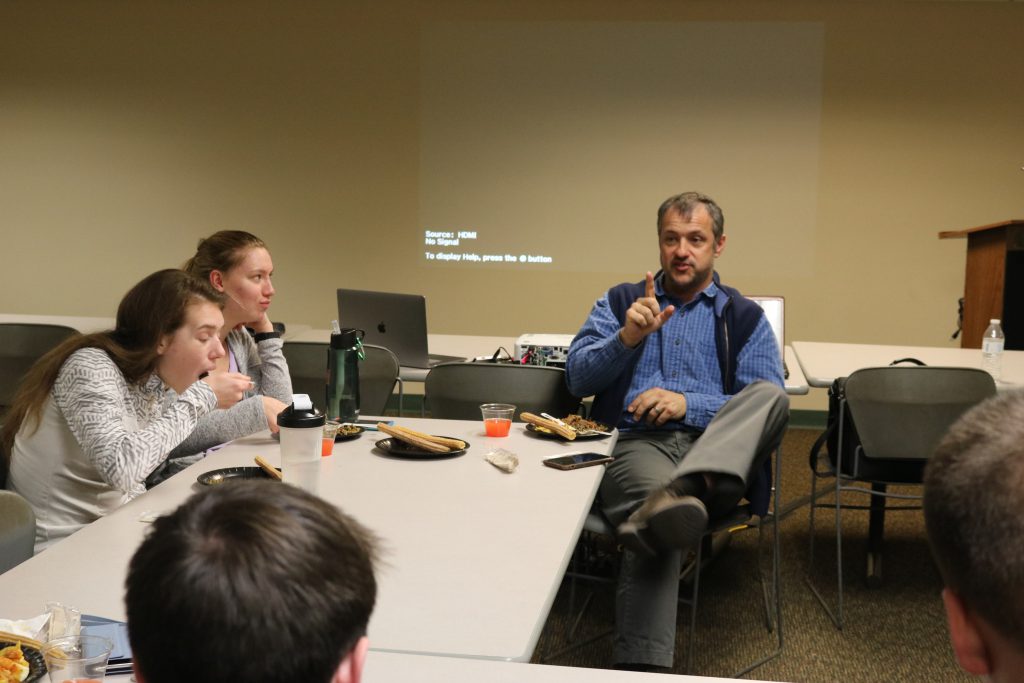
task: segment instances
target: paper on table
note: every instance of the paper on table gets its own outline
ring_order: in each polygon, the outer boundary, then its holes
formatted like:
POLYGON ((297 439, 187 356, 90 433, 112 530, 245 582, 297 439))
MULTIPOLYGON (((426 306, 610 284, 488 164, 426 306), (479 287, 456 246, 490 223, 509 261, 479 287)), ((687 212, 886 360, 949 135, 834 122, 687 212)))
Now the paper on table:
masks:
POLYGON ((0 631, 19 636, 35 640, 46 640, 46 638, 39 637, 45 626, 49 618, 49 612, 29 619, 18 620, 0 619, 0 631))

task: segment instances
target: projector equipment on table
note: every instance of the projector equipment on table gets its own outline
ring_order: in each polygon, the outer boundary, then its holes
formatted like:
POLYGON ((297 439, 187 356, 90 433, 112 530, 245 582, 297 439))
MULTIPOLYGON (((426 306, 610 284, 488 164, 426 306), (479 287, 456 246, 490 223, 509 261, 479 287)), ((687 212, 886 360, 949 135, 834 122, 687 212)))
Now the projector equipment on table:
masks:
POLYGON ((515 357, 523 364, 544 366, 565 367, 569 347, 574 335, 556 334, 523 334, 517 338, 514 351, 515 357))

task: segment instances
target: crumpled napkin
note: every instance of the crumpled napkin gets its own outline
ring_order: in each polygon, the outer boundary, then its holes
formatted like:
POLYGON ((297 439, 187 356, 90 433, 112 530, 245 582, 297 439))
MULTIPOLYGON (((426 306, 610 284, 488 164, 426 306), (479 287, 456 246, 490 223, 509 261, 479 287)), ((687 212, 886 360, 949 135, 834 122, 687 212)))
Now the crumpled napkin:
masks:
POLYGON ((47 624, 50 617, 50 613, 46 613, 41 615, 27 619, 19 620, 0 619, 0 631, 14 635, 36 640, 44 641, 48 639, 43 631, 47 624))
POLYGON ((506 473, 513 473, 517 468, 519 464, 519 460, 516 454, 504 449, 496 449, 488 452, 485 456, 485 460, 506 473))
POLYGON ((13 635, 44 642, 67 635, 76 635, 80 633, 81 623, 81 612, 76 608, 55 602, 45 604, 47 611, 41 615, 21 620, 0 619, 0 630, 13 635))

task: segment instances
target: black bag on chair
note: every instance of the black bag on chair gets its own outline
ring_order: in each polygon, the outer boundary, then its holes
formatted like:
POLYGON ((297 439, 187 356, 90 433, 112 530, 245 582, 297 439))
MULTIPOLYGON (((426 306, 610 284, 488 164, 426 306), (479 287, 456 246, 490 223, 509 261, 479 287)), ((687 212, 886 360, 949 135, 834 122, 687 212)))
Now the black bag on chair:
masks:
MULTIPOLYGON (((810 453, 810 468, 815 472, 821 450, 825 446, 830 466, 834 473, 837 469, 838 456, 842 448, 842 475, 860 480, 894 482, 921 482, 925 461, 879 459, 865 456, 857 429, 848 406, 844 405, 846 377, 835 378, 828 392, 829 400, 826 428, 813 444, 810 453), (842 444, 839 443, 839 413, 841 404, 844 408, 842 444)), ((892 361, 890 366, 902 363, 910 363, 921 366, 927 365, 914 357, 892 361)))

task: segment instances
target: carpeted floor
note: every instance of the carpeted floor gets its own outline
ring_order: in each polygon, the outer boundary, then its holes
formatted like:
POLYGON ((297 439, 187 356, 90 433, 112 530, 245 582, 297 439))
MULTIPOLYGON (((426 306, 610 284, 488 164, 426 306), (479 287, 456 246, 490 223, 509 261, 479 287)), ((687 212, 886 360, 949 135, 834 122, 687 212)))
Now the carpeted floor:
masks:
MULTIPOLYGON (((836 629, 804 583, 808 550, 808 505, 796 506, 782 521, 782 588, 784 648, 782 655, 751 673, 748 678, 799 683, 901 681, 972 681, 959 670, 948 643, 940 592, 942 583, 929 555, 921 511, 889 512, 886 521, 883 585, 878 588, 865 587, 864 570, 867 512, 844 512, 844 631, 836 629)), ((760 591, 752 573, 757 534, 750 530, 734 534, 730 545, 703 574, 693 674, 728 676, 770 650, 774 642, 763 626, 760 591)), ((810 492, 808 449, 819 431, 791 429, 783 445, 782 501, 795 505, 806 500, 810 492)), ((827 598, 835 599, 835 553, 833 513, 819 510, 817 519, 815 580, 827 598)), ((570 620, 568 582, 564 582, 537 647, 536 660, 563 647, 570 620)), ((598 586, 577 637, 582 640, 610 629, 613 619, 613 586, 598 586)), ((548 663, 600 669, 611 666, 611 636, 607 636, 548 663)), ((675 673, 682 673, 687 628, 681 607, 677 637, 675 673)), ((580 584, 576 605, 593 586, 580 584)))

